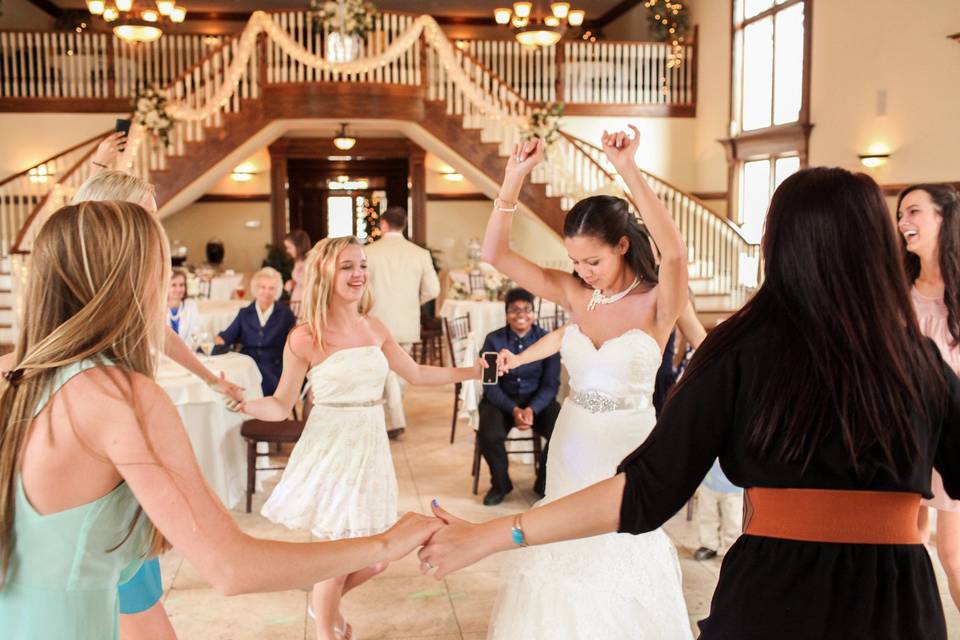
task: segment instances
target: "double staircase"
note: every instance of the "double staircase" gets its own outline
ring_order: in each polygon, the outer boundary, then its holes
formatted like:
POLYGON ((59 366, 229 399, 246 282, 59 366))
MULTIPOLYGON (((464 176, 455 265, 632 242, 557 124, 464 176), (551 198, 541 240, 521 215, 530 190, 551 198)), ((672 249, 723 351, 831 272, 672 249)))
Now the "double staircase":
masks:
MULTIPOLYGON (((310 68, 261 32, 252 51, 243 51, 241 38, 226 39, 177 75, 165 88, 172 101, 209 114, 202 121, 177 121, 166 149, 144 140, 126 157, 128 169, 155 184, 160 209, 181 198, 201 177, 254 139, 280 135, 284 121, 310 119, 376 119, 400 122, 411 138, 440 142, 444 157, 456 170, 486 177, 488 192, 496 188, 513 145, 524 138, 526 120, 537 105, 462 47, 421 36, 409 50, 386 65, 361 73, 346 74, 310 68)), ((17 284, 11 273, 24 271, 34 236, 48 215, 66 201, 94 168, 88 160, 107 131, 0 182, 0 270, 0 344, 13 342, 17 284)), ((645 175, 678 224, 688 247, 692 290, 706 322, 739 306, 755 285, 758 247, 747 242, 738 228, 693 197, 655 176, 645 175)), ((620 193, 622 187, 601 149, 564 132, 548 151, 549 160, 537 168, 520 196, 521 207, 559 234, 566 211, 581 197, 595 193, 620 193)), ((304 12, 271 13, 271 19, 308 53, 322 52, 325 34, 312 32, 304 12)), ((383 13, 364 54, 375 57, 410 29, 414 16, 383 13)))

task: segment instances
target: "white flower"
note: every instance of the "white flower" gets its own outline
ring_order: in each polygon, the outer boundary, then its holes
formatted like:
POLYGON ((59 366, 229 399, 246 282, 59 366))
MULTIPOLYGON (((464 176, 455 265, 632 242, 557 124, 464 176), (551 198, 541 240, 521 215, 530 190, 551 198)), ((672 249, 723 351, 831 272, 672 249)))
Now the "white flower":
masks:
POLYGON ((137 111, 144 112, 148 111, 152 108, 152 104, 148 99, 144 98, 140 98, 137 102, 137 111))
POLYGON ((146 115, 146 125, 151 128, 156 128, 158 124, 159 120, 159 115, 154 111, 152 111, 146 115))

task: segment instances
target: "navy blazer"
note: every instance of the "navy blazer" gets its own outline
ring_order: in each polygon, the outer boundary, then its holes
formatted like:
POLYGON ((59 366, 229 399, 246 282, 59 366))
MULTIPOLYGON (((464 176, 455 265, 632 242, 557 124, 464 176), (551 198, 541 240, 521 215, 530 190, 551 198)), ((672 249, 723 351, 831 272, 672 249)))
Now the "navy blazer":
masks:
POLYGON ((283 350, 289 332, 296 325, 296 319, 287 305, 276 302, 274 308, 265 326, 261 327, 254 302, 240 310, 231 325, 219 334, 225 344, 215 348, 214 353, 225 353, 231 346, 237 344, 241 345, 241 353, 249 356, 254 359, 262 375, 262 388, 264 396, 271 396, 275 391, 281 375, 283 350))

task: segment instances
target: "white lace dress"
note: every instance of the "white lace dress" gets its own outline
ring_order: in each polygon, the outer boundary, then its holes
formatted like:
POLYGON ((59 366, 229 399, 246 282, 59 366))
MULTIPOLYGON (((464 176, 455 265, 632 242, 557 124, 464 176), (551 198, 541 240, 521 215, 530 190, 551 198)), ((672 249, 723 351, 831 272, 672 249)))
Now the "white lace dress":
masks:
MULTIPOLYGON (((514 551, 489 629, 488 638, 498 640, 685 640, 692 637, 676 550, 666 534, 660 529, 643 535, 611 534, 514 551)), ((651 400, 656 372, 663 358, 657 342, 641 330, 632 330, 597 347, 573 324, 564 332, 561 353, 570 378, 571 396, 565 400, 551 439, 544 504, 614 475, 620 461, 646 439, 656 422, 651 400), (613 402, 620 407, 613 410, 591 412, 585 405, 598 409, 613 402)))
POLYGON ((377 534, 389 528, 397 519, 397 482, 384 421, 382 401, 388 368, 386 359, 379 347, 365 346, 337 351, 307 372, 314 404, 302 436, 294 448, 281 479, 262 509, 264 517, 293 529, 307 530, 320 539, 340 539, 377 534))

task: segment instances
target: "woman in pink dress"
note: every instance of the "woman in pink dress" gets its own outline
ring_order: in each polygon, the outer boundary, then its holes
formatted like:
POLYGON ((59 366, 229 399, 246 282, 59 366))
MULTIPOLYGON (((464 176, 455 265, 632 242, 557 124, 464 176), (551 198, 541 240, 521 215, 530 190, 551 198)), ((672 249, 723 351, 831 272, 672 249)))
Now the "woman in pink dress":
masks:
MULTIPOLYGON (((917 184, 904 189, 899 196, 897 209, 898 227, 904 242, 906 271, 912 287, 911 294, 921 331, 936 342, 945 362, 960 375, 960 194, 949 185, 917 184)), ((924 502, 925 506, 937 509, 937 551, 948 578, 950 594, 955 604, 960 608, 960 501, 951 500, 947 495, 940 475, 934 470, 931 486, 935 498, 924 502)), ((929 511, 921 506, 919 524, 926 540, 930 534, 929 511)))
POLYGON ((304 230, 294 230, 287 234, 284 240, 284 246, 287 253, 294 261, 291 279, 285 283, 284 288, 290 295, 290 307, 297 319, 301 318, 300 309, 306 276, 305 267, 306 254, 311 250, 312 244, 309 236, 304 230))

